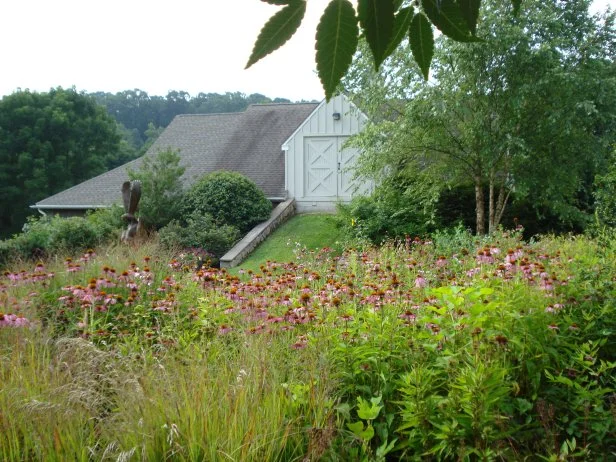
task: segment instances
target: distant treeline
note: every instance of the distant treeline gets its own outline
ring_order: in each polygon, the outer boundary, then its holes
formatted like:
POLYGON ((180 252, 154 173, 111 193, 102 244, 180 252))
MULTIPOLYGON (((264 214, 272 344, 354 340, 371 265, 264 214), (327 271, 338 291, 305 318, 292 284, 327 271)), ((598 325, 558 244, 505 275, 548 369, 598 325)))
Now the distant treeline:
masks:
POLYGON ((292 101, 284 98, 271 98, 257 93, 248 95, 238 92, 227 92, 223 94, 200 92, 195 97, 184 91, 169 91, 166 96, 151 96, 143 90, 135 89, 114 93, 96 92, 90 94, 97 102, 105 107, 110 115, 116 119, 127 132, 123 135, 137 151, 141 150, 146 143, 156 137, 160 130, 155 130, 166 127, 178 114, 197 114, 239 112, 244 110, 251 104, 274 103, 287 103, 292 101))

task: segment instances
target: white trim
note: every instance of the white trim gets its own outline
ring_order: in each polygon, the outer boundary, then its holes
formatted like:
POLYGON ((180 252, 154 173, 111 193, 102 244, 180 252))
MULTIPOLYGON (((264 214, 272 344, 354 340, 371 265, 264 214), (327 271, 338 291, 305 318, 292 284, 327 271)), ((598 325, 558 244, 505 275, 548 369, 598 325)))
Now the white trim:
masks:
POLYGON ((109 208, 113 205, 35 205, 30 205, 30 208, 41 210, 59 209, 64 210, 79 210, 99 208, 109 208))
MULTIPOLYGON (((291 140, 297 135, 308 122, 312 117, 323 105, 328 104, 325 98, 321 102, 299 126, 284 142, 281 147, 282 150, 288 149, 288 145, 291 140)), ((342 97, 348 101, 349 105, 353 107, 357 111, 359 115, 364 117, 365 122, 369 120, 367 116, 344 94, 338 94, 340 95, 333 96, 332 99, 336 98, 338 96, 342 97)), ((338 133, 334 135, 339 135, 338 133)))
POLYGON ((284 151, 285 147, 288 149, 288 145, 291 139, 293 139, 298 132, 304 127, 315 113, 325 104, 326 104, 326 100, 324 98, 319 104, 299 126, 284 142, 281 147, 284 151))
POLYGON ((284 152, 284 190, 288 192, 288 155, 289 147, 288 145, 284 145, 283 144, 282 149, 284 152))

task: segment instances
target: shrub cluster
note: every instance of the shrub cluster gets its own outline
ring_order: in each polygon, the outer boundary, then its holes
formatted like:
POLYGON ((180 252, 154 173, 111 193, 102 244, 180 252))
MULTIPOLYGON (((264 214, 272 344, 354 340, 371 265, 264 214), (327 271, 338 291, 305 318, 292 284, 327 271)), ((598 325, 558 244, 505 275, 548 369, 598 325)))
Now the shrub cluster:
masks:
POLYGON ((339 204, 338 209, 339 223, 348 236, 361 240, 366 240, 372 243, 379 244, 389 239, 401 238, 408 236, 424 235, 431 230, 431 221, 430 217, 415 200, 402 192, 386 188, 379 188, 370 196, 357 196, 348 204, 339 204))
POLYGON ((182 249, 189 248, 200 248, 205 249, 215 257, 220 258, 235 243, 240 236, 240 232, 236 227, 224 224, 218 226, 210 214, 203 214, 193 213, 186 219, 184 225, 175 219, 159 231, 159 236, 160 242, 165 248, 172 249, 178 247, 182 249))
POLYGON ((85 217, 78 217, 62 218, 58 216, 31 217, 24 227, 22 232, 9 239, 0 242, 0 264, 4 264, 13 259, 20 259, 39 258, 54 252, 72 253, 97 246, 117 237, 123 224, 121 218, 122 210, 117 206, 88 213, 85 217))

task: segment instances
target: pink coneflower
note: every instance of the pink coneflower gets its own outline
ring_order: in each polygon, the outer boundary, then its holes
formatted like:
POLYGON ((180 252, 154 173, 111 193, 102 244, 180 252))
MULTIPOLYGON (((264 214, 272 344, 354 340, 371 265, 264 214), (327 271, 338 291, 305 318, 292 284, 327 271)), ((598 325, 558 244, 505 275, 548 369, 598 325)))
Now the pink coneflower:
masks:
POLYGON ((416 288, 423 288, 427 285, 427 281, 426 280, 421 273, 416 278, 414 283, 416 288))
POLYGON ((30 325, 30 321, 24 317, 14 314, 4 314, 0 313, 0 327, 26 327, 30 325))
POLYGON ((548 329, 549 329, 554 331, 559 329, 559 327, 555 324, 550 324, 549 326, 548 324, 548 329))
POLYGON ((219 327, 218 332, 219 334, 224 335, 232 331, 233 329, 232 327, 226 324, 223 324, 219 327))
POLYGON ((416 319, 416 315, 412 312, 410 310, 406 310, 405 312, 399 315, 399 318, 405 320, 409 322, 414 322, 416 319))

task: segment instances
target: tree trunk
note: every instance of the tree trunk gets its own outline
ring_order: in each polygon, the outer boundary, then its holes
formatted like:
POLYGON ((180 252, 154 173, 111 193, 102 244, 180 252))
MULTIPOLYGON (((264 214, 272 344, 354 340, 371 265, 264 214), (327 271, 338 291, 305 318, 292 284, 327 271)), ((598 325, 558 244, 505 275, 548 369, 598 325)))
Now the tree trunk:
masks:
POLYGON ((475 180, 475 189, 476 211, 476 234, 481 235, 485 234, 485 200, 484 196, 483 185, 479 176, 475 180))
POLYGON ((494 232, 496 226, 494 222, 495 220, 495 204, 494 191, 495 187, 494 182, 494 174, 492 171, 490 175, 489 186, 489 193, 488 216, 488 233, 491 234, 494 232))
POLYGON ((494 228, 496 229, 500 223, 510 194, 512 189, 506 191, 504 184, 501 184, 500 188, 497 202, 496 206, 494 228))

